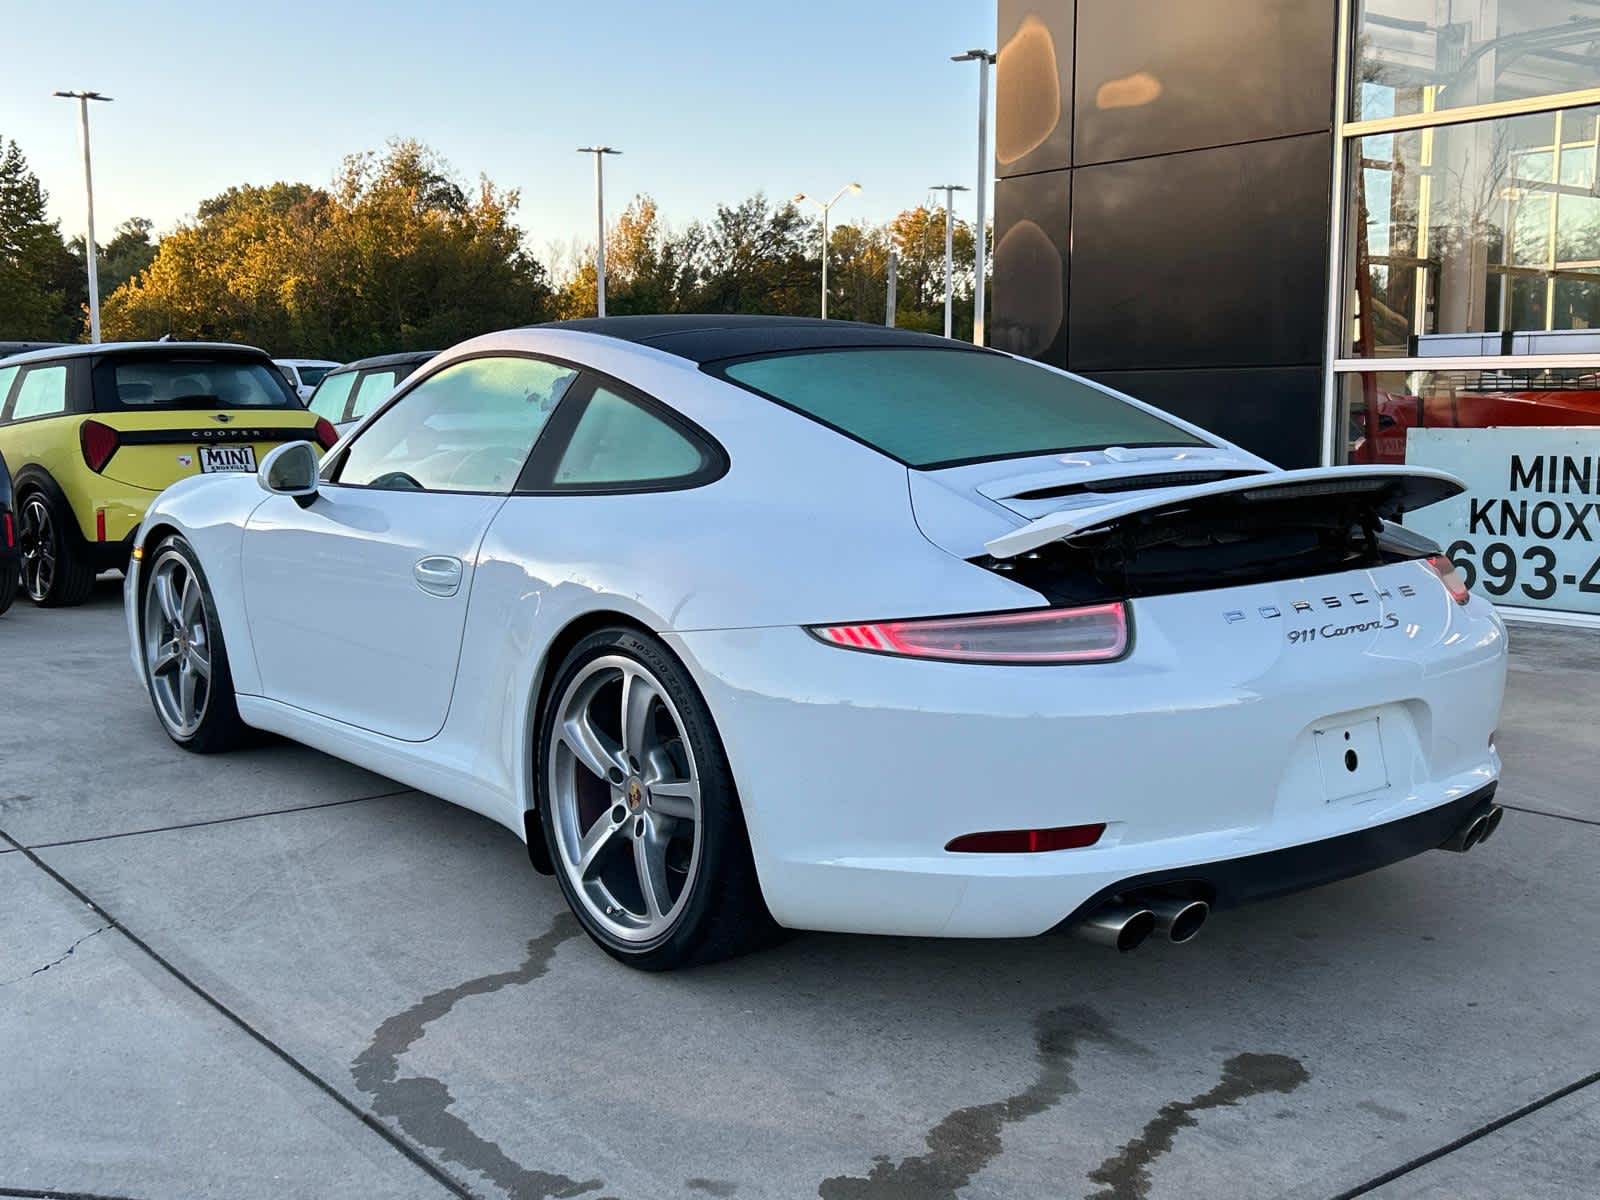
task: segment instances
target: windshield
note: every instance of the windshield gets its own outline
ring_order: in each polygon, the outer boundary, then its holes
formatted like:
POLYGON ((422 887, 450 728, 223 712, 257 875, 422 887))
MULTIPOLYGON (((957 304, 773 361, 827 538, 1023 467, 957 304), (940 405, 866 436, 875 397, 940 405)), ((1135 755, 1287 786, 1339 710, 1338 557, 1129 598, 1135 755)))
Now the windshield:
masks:
POLYGON ((299 401, 281 374, 269 364, 245 359, 196 358, 164 359, 132 359, 113 364, 111 396, 97 386, 97 406, 102 409, 209 408, 300 408, 299 401))
POLYGON ((1115 446, 1204 445, 1204 440, 1152 413, 1085 381, 999 354, 917 347, 844 349, 776 355, 737 362, 720 371, 725 378, 831 426, 915 468, 932 468, 982 460, 1115 446))

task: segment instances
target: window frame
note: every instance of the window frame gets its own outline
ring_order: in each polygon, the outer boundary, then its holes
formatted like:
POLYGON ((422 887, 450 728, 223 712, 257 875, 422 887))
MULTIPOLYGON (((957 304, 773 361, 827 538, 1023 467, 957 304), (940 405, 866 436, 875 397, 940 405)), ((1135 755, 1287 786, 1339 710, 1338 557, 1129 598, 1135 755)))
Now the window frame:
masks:
MULTIPOLYGON (((974 353, 1016 361, 1043 370, 1044 365, 998 351, 957 343, 949 347, 920 345, 892 346, 878 345, 815 347, 749 354, 702 363, 700 369, 711 377, 784 408, 882 456, 911 471, 929 472, 1023 457, 1037 457, 1105 449, 1107 444, 1079 443, 1018 453, 1006 452, 957 458, 920 464, 909 461, 868 440, 778 396, 726 374, 726 369, 746 362, 771 360, 798 355, 841 354, 863 351, 884 351, 968 354, 974 353)), ((1131 399, 1115 389, 1070 371, 1062 373, 1072 382, 1100 392, 1136 411, 1168 422, 1176 431, 1196 439, 1192 446, 1216 446, 1173 415, 1127 402, 1131 399)), ((1171 445, 1184 447, 1192 443, 1125 442, 1116 444, 1133 448, 1171 445)))

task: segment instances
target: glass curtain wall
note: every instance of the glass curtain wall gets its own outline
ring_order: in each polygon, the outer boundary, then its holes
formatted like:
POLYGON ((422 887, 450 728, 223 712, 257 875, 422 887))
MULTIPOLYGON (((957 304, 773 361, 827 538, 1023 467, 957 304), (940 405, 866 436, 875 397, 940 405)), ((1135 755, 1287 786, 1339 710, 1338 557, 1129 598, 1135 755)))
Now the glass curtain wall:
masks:
POLYGON ((1339 225, 1334 238, 1335 293, 1330 296, 1328 454, 1332 461, 1437 466, 1466 478, 1470 496, 1407 520, 1441 539, 1481 592, 1507 607, 1600 615, 1600 419, 1600 4, 1584 0, 1343 0, 1341 15, 1343 100, 1338 122, 1339 225), (1526 514, 1541 513, 1537 532, 1526 514), (1568 515, 1556 530, 1551 513, 1568 515))

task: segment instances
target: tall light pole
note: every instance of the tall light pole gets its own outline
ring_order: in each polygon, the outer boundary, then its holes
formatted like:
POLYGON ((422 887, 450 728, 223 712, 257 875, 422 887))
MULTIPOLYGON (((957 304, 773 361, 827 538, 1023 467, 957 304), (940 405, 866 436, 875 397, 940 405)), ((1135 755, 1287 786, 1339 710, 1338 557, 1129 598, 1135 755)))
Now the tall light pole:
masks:
POLYGON ((945 214, 945 288, 944 311, 944 336, 950 339, 953 335, 953 315, 954 265, 953 242, 954 219, 953 214, 953 197, 955 192, 965 192, 970 190, 962 185, 934 185, 932 191, 944 191, 946 195, 945 214))
POLYGON ((990 69, 996 60, 995 54, 984 49, 973 49, 951 58, 955 62, 977 61, 979 65, 977 212, 975 243, 975 287, 973 343, 979 346, 986 344, 986 299, 985 295, 988 179, 989 163, 989 103, 990 69))
POLYGON ((88 101, 110 102, 112 98, 93 91, 63 90, 54 92, 56 97, 76 99, 80 106, 80 123, 87 205, 86 262, 90 317, 90 334, 92 343, 100 343, 100 319, 94 223, 94 209, 88 113, 88 101))
POLYGON ((596 277, 597 287, 597 315, 602 318, 606 316, 606 227, 603 186, 603 160, 606 155, 620 155, 621 151, 602 145, 579 148, 578 152, 594 155, 597 222, 596 277))
POLYGON ((826 319, 828 315, 828 297, 829 222, 831 209, 846 193, 857 194, 862 190, 860 183, 851 183, 843 187, 828 201, 824 202, 803 192, 795 195, 792 202, 797 203, 809 201, 819 207, 822 212, 822 275, 821 318, 826 319))

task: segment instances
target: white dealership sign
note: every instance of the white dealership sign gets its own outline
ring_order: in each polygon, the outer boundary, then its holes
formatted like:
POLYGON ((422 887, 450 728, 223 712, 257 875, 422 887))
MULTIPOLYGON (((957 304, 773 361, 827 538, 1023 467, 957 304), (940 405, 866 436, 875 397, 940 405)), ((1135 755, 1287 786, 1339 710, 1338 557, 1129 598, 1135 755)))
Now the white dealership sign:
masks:
POLYGON ((1406 464, 1443 469, 1467 482, 1465 495, 1406 515, 1404 525, 1438 540, 1473 589, 1498 604, 1600 615, 1600 428, 1408 429, 1406 444, 1406 464))

